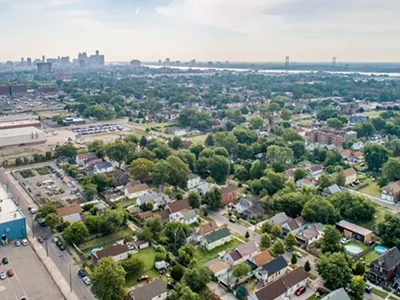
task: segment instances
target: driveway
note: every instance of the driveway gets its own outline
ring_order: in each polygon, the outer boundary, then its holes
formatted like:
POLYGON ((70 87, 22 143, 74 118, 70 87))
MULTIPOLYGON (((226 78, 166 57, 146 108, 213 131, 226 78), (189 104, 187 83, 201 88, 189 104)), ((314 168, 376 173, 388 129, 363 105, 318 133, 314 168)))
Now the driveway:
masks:
POLYGON ((212 291, 219 297, 223 300, 237 300, 237 299, 233 294, 229 293, 224 289, 217 284, 219 283, 213 282, 209 282, 207 285, 210 290, 212 291))

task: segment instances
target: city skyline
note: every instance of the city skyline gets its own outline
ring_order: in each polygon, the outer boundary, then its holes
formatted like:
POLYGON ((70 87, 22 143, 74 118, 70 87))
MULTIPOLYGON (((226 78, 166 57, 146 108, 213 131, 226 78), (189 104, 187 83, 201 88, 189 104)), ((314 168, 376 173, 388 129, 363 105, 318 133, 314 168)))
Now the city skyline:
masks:
POLYGON ((279 62, 289 55, 292 62, 329 62, 335 56, 342 62, 393 62, 400 61, 400 44, 396 41, 399 31, 400 23, 395 14, 400 8, 400 2, 393 0, 386 1, 384 7, 376 0, 331 1, 323 0, 254 0, 246 2, 235 0, 230 1, 222 0, 115 0, 86 0, 0 0, 0 25, 8 30, 0 31, 0 37, 4 42, 0 50, 0 61, 18 61, 22 57, 39 58, 43 55, 53 58, 60 56, 74 57, 84 49, 91 53, 98 49, 104 53, 107 62, 126 61, 137 58, 143 61, 155 61, 169 57, 173 60, 189 61, 194 58, 198 61, 265 62, 279 62))

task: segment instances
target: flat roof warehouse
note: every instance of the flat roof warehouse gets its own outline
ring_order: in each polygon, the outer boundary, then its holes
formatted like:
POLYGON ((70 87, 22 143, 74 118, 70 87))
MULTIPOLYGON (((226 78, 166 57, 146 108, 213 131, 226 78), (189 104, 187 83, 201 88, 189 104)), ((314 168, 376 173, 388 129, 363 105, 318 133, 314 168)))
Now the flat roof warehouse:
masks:
POLYGON ((5 223, 13 220, 20 219, 24 218, 24 216, 21 211, 21 210, 11 198, 4 187, 4 186, 0 185, 0 223, 5 223))

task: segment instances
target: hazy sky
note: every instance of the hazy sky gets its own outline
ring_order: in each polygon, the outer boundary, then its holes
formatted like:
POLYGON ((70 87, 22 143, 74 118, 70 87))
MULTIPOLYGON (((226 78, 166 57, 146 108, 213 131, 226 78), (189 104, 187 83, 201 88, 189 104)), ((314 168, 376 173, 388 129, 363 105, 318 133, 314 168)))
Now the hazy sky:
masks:
POLYGON ((334 55, 338 61, 400 61, 400 0, 180 0, 0 0, 0 61, 11 60, 18 60, 22 57, 38 58, 44 53, 48 57, 67 56, 76 57, 79 52, 93 53, 96 49, 105 54, 107 61, 125 61, 135 58, 143 60, 157 60, 161 58, 169 57, 173 60, 187 60, 195 58, 199 61, 211 60, 248 61, 283 61, 286 55, 290 56, 291 61, 330 61, 334 55))

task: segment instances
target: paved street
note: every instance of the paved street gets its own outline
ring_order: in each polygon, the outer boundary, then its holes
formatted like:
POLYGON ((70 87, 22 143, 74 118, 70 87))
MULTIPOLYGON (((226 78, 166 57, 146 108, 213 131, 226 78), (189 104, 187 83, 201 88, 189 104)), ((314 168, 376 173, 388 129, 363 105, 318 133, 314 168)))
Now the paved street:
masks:
MULTIPOLYGON (((66 251, 60 251, 49 237, 48 242, 48 250, 49 256, 53 261, 67 282, 70 283, 70 266, 71 270, 72 288, 80 300, 93 300, 95 299, 90 290, 77 275, 79 267, 75 265, 72 259, 66 251)), ((18 183, 17 184, 11 175, 7 176, 2 168, 0 171, 0 182, 7 183, 9 191, 12 193, 21 207, 26 217, 27 225, 35 230, 33 230, 36 239, 38 236, 50 236, 51 234, 50 230, 41 226, 35 221, 32 226, 33 217, 28 210, 28 206, 36 206, 18 183), (21 200, 26 198, 26 201, 21 200)), ((42 245, 45 249, 45 244, 42 245)))

